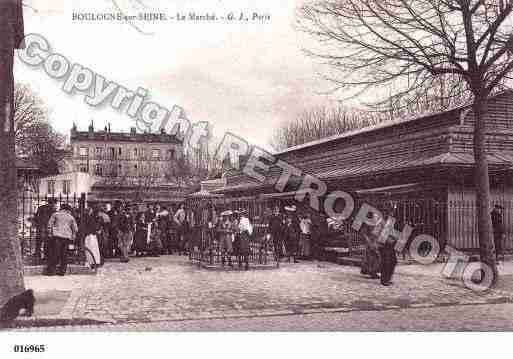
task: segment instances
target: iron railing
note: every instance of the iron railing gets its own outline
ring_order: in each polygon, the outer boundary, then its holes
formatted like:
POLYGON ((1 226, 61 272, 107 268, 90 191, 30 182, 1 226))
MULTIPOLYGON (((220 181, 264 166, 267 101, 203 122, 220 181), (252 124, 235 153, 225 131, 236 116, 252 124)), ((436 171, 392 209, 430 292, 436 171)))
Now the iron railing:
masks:
POLYGON ((83 230, 83 222, 85 210, 85 195, 77 196, 76 194, 70 195, 61 194, 54 196, 40 196, 36 192, 21 191, 18 197, 18 236, 20 243, 22 258, 25 265, 35 265, 46 264, 47 260, 46 256, 47 254, 44 241, 38 241, 38 230, 35 221, 35 215, 38 208, 47 203, 49 198, 54 198, 57 202, 57 207, 65 203, 70 205, 74 209, 73 214, 79 226, 79 232, 75 241, 72 245, 69 254, 69 263, 76 264, 81 264, 85 263, 84 241, 83 230), (37 255, 38 252, 36 248, 37 245, 41 245, 40 256, 37 255))
MULTIPOLYGON (((463 251, 474 251, 479 248, 477 226, 477 211, 475 201, 443 201, 432 199, 408 199, 388 200, 371 200, 369 204, 381 210, 388 216, 392 215, 396 220, 395 228, 401 230, 407 224, 413 228, 412 236, 404 249, 405 255, 408 251, 410 242, 417 234, 429 234, 437 240, 442 250, 448 245, 463 251)), ((237 198, 197 199, 189 202, 189 211, 200 213, 208 206, 214 206, 217 212, 228 209, 244 209, 248 212, 250 220, 261 228, 258 238, 264 235, 268 216, 275 206, 282 206, 294 203, 298 208, 298 213, 308 213, 312 218, 315 226, 319 221, 320 216, 314 212, 289 199, 264 199, 257 197, 237 198)), ((319 246, 341 246, 347 248, 346 255, 353 256, 361 256, 363 249, 363 236, 352 228, 352 217, 339 225, 336 231, 331 230, 319 238, 319 246)), ((513 251, 513 201, 503 201, 490 202, 490 210, 496 204, 500 204, 503 208, 504 237, 502 247, 504 251, 513 251)), ((212 248, 213 254, 205 257, 205 253, 201 253, 201 260, 213 258, 213 263, 217 263, 218 257, 215 240, 213 245, 203 242, 203 248, 212 248)), ((255 240, 253 258, 258 258, 260 240, 255 240)), ((355 216, 362 200, 358 199, 355 209, 355 216)), ((201 214, 195 218, 208 217, 201 214)))
MULTIPOLYGON (((210 228, 208 226, 197 226, 191 231, 190 248, 190 257, 191 261, 199 266, 220 266, 229 264, 228 255, 234 267, 239 266, 238 257, 238 253, 235 251, 230 254, 224 254, 221 248, 220 237, 216 228, 210 228)), ((270 239, 267 235, 267 229, 265 225, 257 223, 253 225, 253 233, 249 240, 249 253, 248 260, 250 268, 256 265, 261 266, 279 266, 279 262, 270 239)))

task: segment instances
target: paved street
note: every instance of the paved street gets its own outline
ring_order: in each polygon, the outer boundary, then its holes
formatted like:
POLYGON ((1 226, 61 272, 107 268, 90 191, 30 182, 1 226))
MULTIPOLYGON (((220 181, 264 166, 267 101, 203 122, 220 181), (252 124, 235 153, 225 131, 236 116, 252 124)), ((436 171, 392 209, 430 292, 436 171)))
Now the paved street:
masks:
POLYGON ((127 332, 134 331, 138 332, 145 331, 299 331, 513 331, 513 304, 493 304, 491 305, 461 305, 442 307, 400 309, 384 311, 363 311, 266 316, 244 317, 240 318, 183 320, 101 325, 92 325, 72 327, 66 326, 58 326, 50 328, 30 328, 33 332, 46 331, 118 331, 127 332))
POLYGON ((59 318, 105 323, 110 325, 96 328, 151 330, 289 330, 391 330, 395 329, 428 330, 471 330, 512 329, 513 297, 512 279, 513 267, 508 263, 500 268, 503 274, 498 290, 484 294, 473 292, 463 287, 459 281, 442 279, 440 265, 429 266, 399 265, 392 287, 382 287, 379 282, 361 277, 358 268, 318 262, 284 263, 279 269, 252 271, 208 271, 192 266, 185 257, 164 256, 159 258, 133 258, 129 264, 114 262, 107 263, 96 276, 79 275, 63 277, 26 277, 27 287, 33 288, 39 297, 52 291, 59 294, 60 304, 58 311, 46 302, 36 307, 36 319, 59 318))

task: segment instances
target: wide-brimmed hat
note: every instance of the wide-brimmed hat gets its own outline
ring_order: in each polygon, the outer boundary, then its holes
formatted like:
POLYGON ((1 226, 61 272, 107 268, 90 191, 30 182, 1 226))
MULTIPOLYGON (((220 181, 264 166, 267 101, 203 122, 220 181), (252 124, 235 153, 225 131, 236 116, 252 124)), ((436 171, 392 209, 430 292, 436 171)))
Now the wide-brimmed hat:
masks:
POLYGON ((223 211, 220 215, 223 217, 225 216, 229 216, 233 214, 233 211, 231 210, 225 210, 227 211, 223 211))
POLYGON ((286 206, 283 208, 287 211, 291 212, 295 212, 297 209, 295 205, 290 205, 292 206, 286 206))

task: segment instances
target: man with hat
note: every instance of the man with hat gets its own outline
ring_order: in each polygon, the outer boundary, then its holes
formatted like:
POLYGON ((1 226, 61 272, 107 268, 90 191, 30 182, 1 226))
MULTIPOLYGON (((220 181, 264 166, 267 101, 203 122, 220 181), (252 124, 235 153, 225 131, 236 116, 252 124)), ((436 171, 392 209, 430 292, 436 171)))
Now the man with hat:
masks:
POLYGON ((283 249, 282 251, 283 245, 283 218, 280 213, 280 209, 279 206, 276 206, 272 214, 269 218, 268 224, 272 242, 273 242, 274 250, 277 261, 280 261, 283 255, 283 249))
POLYGON ((120 250, 120 262, 125 263, 129 263, 129 253, 133 238, 134 220, 132 216, 126 206, 121 207, 118 217, 118 246, 120 250))
POLYGON ((119 247, 119 242, 120 234, 119 227, 120 223, 122 202, 117 200, 114 205, 108 213, 107 213, 111 221, 110 226, 110 246, 109 250, 110 254, 110 257, 114 257, 118 255, 121 251, 119 247))
POLYGON ((60 210, 54 213, 50 218, 48 224, 48 231, 51 238, 49 242, 49 261, 47 271, 47 275, 55 275, 57 264, 59 264, 59 270, 57 274, 64 276, 67 270, 67 259, 68 247, 75 239, 78 232, 78 226, 75 219, 72 215, 72 208, 67 204, 62 204, 60 210))
POLYGON ((499 260, 499 257, 502 252, 502 244, 504 236, 503 212, 503 207, 497 204, 496 204, 493 209, 491 213, 491 217, 493 233, 494 241, 495 246, 496 260, 499 260))
POLYGON ((232 268, 232 253, 233 249, 232 242, 232 224, 230 220, 230 216, 234 213, 230 210, 228 210, 221 213, 221 221, 218 228, 220 249, 221 255, 222 265, 225 266, 225 257, 228 256, 228 265, 232 268))
POLYGON ((292 205, 290 206, 286 206, 285 209, 287 212, 287 216, 285 226, 285 245, 289 263, 292 257, 295 264, 300 262, 297 259, 297 255, 299 244, 300 228, 299 221, 296 214, 296 206, 292 205))
POLYGON ((44 251, 44 258, 48 261, 48 242, 49 238, 48 231, 48 223, 50 218, 56 211, 56 206, 57 200, 54 198, 48 198, 47 203, 43 205, 38 208, 34 217, 34 222, 36 226, 37 231, 36 236, 36 244, 34 256, 38 261, 41 260, 41 248, 43 245, 44 251))
POLYGON ((186 207, 184 203, 181 203, 178 210, 175 213, 173 217, 173 221, 175 225, 178 239, 179 247, 179 255, 186 254, 187 250, 186 240, 188 228, 186 207))

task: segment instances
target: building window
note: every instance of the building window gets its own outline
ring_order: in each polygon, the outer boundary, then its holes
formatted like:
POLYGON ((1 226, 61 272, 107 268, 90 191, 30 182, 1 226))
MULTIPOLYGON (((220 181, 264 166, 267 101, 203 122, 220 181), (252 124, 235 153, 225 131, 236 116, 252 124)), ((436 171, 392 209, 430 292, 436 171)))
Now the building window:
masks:
POLYGON ((103 152, 103 148, 101 147, 96 147, 96 156, 98 157, 102 157, 103 152))
POLYGON ((95 175, 100 176, 104 175, 103 174, 103 169, 101 165, 100 164, 96 164, 95 169, 95 175))
POLYGON ((66 195, 70 194, 71 192, 71 180, 63 180, 62 183, 62 193, 66 195))
POLYGON ((55 181, 53 180, 48 180, 47 183, 48 188, 47 193, 48 195, 52 195, 52 197, 55 193, 55 181))
POLYGON ((135 147, 133 151, 134 155, 134 158, 137 158, 138 154, 138 149, 136 148, 135 147))
POLYGON ((79 156, 82 157, 87 157, 88 155, 88 147, 80 147, 79 150, 79 156))
POLYGON ((116 153, 115 148, 111 147, 109 149, 109 153, 111 158, 115 158, 116 153))
POLYGON ((169 149, 168 151, 168 155, 169 159, 175 159, 175 150, 173 149, 169 149))
POLYGON ((88 173, 88 168, 86 164, 80 164, 79 167, 79 171, 84 173, 88 173))
POLYGON ((119 146, 118 151, 119 156, 123 155, 122 154, 122 148, 120 147, 119 146))
POLYGON ((160 159, 161 153, 160 149, 153 149, 152 152, 152 159, 157 160, 159 160, 160 159))

